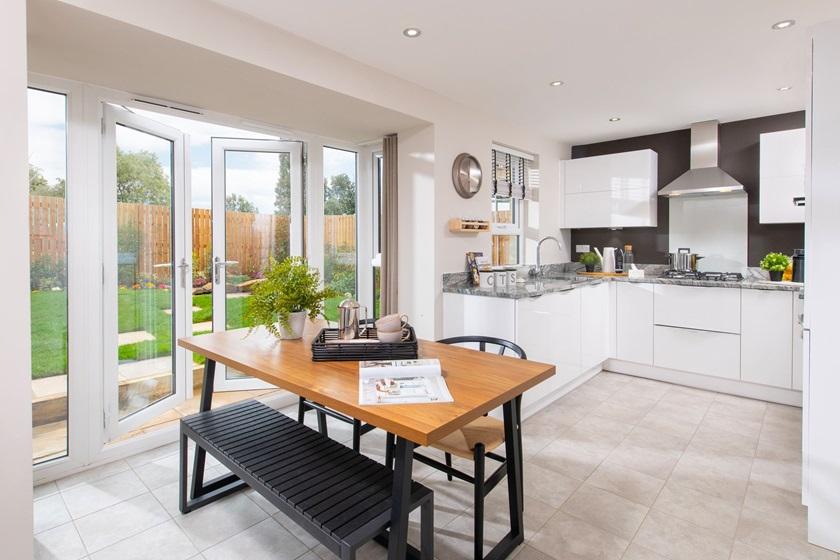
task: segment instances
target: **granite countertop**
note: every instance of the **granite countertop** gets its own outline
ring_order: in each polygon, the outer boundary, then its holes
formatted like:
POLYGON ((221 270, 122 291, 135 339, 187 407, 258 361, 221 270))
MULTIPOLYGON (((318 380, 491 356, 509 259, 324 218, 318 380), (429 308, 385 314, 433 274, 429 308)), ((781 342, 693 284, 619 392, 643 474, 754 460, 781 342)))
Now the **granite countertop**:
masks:
POLYGON ((520 279, 525 278, 525 282, 517 282, 515 287, 500 289, 483 288, 469 283, 467 273, 459 273, 443 274, 443 292, 470 295, 516 299, 535 297, 550 293, 569 291, 575 288, 607 282, 623 282, 742 289, 751 289, 781 291, 804 291, 803 283, 785 282, 772 282, 761 277, 759 273, 751 273, 741 282, 727 282, 700 280, 659 278, 657 268, 652 268, 646 273, 653 273, 641 279, 630 279, 626 277, 595 277, 578 275, 576 270, 569 266, 574 263, 565 263, 561 265, 550 265, 544 268, 542 278, 534 279, 527 276, 527 267, 519 270, 520 279))

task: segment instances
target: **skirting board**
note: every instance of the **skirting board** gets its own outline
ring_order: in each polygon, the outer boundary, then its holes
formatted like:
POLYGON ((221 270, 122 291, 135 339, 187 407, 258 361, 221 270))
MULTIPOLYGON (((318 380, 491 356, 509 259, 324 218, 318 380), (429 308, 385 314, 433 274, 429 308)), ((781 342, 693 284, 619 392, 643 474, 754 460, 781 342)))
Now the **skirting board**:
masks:
POLYGON ((747 382, 649 366, 636 363, 613 359, 609 359, 604 364, 604 370, 662 381, 717 392, 798 407, 802 408, 802 392, 756 384, 747 382))

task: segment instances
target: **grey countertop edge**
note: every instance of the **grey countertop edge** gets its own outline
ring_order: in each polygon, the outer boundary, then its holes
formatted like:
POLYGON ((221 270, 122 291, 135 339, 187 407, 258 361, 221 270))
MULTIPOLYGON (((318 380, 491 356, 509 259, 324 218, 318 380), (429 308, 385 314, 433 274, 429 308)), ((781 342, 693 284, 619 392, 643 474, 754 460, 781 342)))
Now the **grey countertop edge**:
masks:
MULTIPOLYGON (((751 289, 773 291, 804 291, 804 285, 800 283, 745 280, 740 282, 722 282, 651 277, 639 279, 631 279, 624 277, 590 278, 577 276, 574 283, 562 286, 551 286, 535 291, 528 291, 525 284, 518 284, 515 289, 505 289, 497 290, 482 288, 464 283, 444 283, 443 292, 467 295, 513 299, 519 299, 572 290, 579 287, 614 281, 635 283, 662 284, 685 286, 751 289)), ((546 278, 546 280, 562 281, 564 278, 546 278)))

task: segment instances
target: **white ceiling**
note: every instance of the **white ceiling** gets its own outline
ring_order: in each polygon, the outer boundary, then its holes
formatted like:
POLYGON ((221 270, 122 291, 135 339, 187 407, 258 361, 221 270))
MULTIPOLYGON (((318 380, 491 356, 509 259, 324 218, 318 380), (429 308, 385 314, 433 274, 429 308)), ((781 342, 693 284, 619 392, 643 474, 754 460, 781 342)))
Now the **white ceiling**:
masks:
POLYGON ((840 0, 427 0, 412 2, 385 0, 330 1, 213 0, 219 4, 250 15, 360 61, 416 83, 462 103, 491 111, 560 140, 578 143, 688 127, 691 122, 715 118, 728 121, 805 109, 807 97, 809 25, 840 17, 840 0), (798 24, 784 31, 771 31, 773 22, 793 18, 798 24), (411 25, 423 29, 420 39, 405 39, 400 32, 411 25), (556 88, 547 86, 551 80, 563 80, 567 85, 556 88), (794 89, 780 94, 776 88, 789 85, 794 89), (607 122, 613 115, 622 117, 619 123, 607 122))
POLYGON ((380 138, 385 134, 420 126, 425 121, 283 75, 53 0, 28 0, 28 62, 30 71, 96 84, 139 95, 168 100, 249 120, 350 142, 364 142, 380 138))

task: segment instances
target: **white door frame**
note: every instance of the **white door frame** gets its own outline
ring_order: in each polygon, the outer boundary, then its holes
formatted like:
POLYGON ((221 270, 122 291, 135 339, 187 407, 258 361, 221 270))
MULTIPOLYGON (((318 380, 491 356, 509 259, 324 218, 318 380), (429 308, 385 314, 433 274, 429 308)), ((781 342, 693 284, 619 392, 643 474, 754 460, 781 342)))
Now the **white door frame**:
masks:
MULTIPOLYGON (((211 174, 212 224, 212 249, 213 332, 222 332, 226 330, 226 295, 225 291, 226 261, 226 214, 225 210, 226 190, 226 151, 274 153, 290 153, 291 211, 290 234, 290 255, 300 257, 303 253, 303 216, 302 143, 256 139, 212 138, 211 174)), ((270 389, 277 388, 256 378, 246 378, 228 379, 226 367, 222 364, 217 364, 214 391, 270 389)))
POLYGON ((188 181, 185 171, 185 160, 188 142, 181 131, 106 103, 104 110, 102 147, 103 191, 103 239, 103 353, 105 436, 110 440, 140 426, 186 400, 188 393, 187 389, 188 353, 177 345, 177 339, 188 335, 187 325, 191 323, 192 287, 188 254, 187 249, 191 227, 188 181), (174 369, 174 390, 172 394, 120 420, 118 406, 118 282, 117 243, 116 128, 119 124, 172 142, 173 193, 170 219, 173 223, 171 245, 173 271, 171 288, 174 298, 173 309, 172 357, 174 369))

